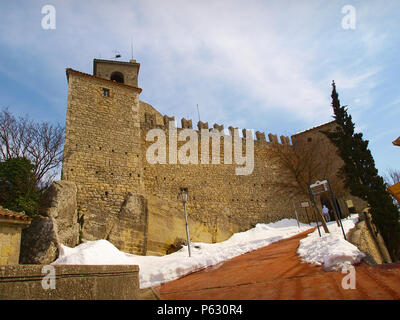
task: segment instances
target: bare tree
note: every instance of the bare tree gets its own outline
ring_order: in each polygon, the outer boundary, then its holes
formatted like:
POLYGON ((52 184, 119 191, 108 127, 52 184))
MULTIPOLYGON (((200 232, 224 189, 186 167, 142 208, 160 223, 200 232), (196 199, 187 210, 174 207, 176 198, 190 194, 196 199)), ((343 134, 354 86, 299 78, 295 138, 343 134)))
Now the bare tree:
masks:
MULTIPOLYGON (((400 171, 395 169, 389 169, 388 168, 387 173, 384 178, 385 183, 387 187, 389 187, 398 183, 400 183, 400 171)), ((390 193, 394 203, 399 209, 400 207, 400 201, 391 193, 390 193)))
POLYGON ((322 139, 314 138, 311 142, 303 143, 299 143, 293 146, 286 144, 271 144, 271 152, 272 156, 276 161, 280 162, 287 171, 289 176, 286 182, 280 182, 281 187, 293 193, 300 194, 304 196, 308 196, 308 186, 318 180, 322 180, 329 179, 337 197, 341 197, 345 193, 345 189, 342 180, 338 175, 338 164, 333 159, 332 148, 322 139))
POLYGON ((48 187, 54 179, 62 161, 63 154, 64 132, 64 127, 59 124, 53 125, 47 122, 37 123, 31 120, 27 116, 17 118, 6 109, 3 109, 0 114, 0 161, 4 161, 11 158, 24 157, 31 161, 35 169, 35 176, 37 184, 42 190, 48 187))
POLYGON ((400 170, 393 169, 389 169, 388 168, 387 173, 384 179, 387 186, 390 186, 400 182, 400 170))
MULTIPOLYGON (((271 143, 271 153, 273 158, 281 164, 285 168, 288 175, 286 179, 282 179, 278 183, 281 188, 292 194, 300 195, 308 198, 309 194, 308 188, 310 184, 320 181, 328 179, 335 193, 336 198, 342 197, 345 193, 343 181, 338 174, 339 165, 336 160, 333 153, 334 149, 327 143, 326 139, 315 137, 311 140, 306 142, 296 143, 295 145, 271 143)), ((318 209, 317 211, 325 232, 329 232, 326 224, 318 209)))

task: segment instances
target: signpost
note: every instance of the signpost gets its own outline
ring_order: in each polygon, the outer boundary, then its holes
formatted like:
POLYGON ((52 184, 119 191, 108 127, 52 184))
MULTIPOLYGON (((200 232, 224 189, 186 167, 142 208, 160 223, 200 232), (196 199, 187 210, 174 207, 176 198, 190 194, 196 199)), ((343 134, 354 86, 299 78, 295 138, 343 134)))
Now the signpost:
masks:
POLYGON ((328 184, 331 194, 332 198, 332 202, 333 202, 336 213, 337 218, 338 217, 340 225, 341 228, 344 236, 344 239, 347 240, 346 237, 346 235, 342 224, 340 212, 337 204, 335 196, 330 183, 329 180, 326 180, 328 184))
POLYGON ((311 224, 308 214, 307 209, 307 208, 311 206, 310 205, 308 201, 303 201, 305 202, 301 202, 301 207, 304 208, 308 223, 309 223, 310 226, 311 224))
POLYGON ((310 185, 310 189, 312 193, 312 195, 317 195, 324 192, 328 191, 328 188, 327 184, 328 184, 327 180, 322 180, 324 181, 318 181, 315 183, 310 185))
MULTIPOLYGON (((314 200, 314 196, 311 190, 311 185, 309 185, 308 188, 311 202, 315 218, 315 219, 317 226, 319 235, 321 238, 321 233, 319 228, 319 224, 317 216, 316 211, 314 200)), ((328 231, 329 233, 329 230, 328 231)))
MULTIPOLYGON (((322 181, 316 181, 316 183, 309 185, 309 192, 311 201, 313 205, 314 212, 315 214, 315 208, 314 195, 317 195, 325 192, 330 191, 333 205, 335 210, 336 217, 337 217, 344 236, 344 239, 347 240, 346 237, 342 223, 341 218, 334 194, 330 183, 329 180, 324 180, 322 181)), ((326 232, 329 232, 323 218, 322 216, 322 220, 324 228, 326 232)), ((319 226, 318 230, 321 237, 319 226)))

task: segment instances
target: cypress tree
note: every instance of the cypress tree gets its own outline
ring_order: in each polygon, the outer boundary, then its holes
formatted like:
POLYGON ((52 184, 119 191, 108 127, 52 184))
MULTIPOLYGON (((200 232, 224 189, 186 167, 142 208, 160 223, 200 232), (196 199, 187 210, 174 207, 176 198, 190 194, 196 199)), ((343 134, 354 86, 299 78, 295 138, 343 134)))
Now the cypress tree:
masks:
POLYGON ((393 261, 400 260, 400 231, 399 212, 392 199, 387 191, 383 178, 379 176, 375 164, 373 157, 368 147, 368 140, 364 140, 362 133, 355 133, 352 118, 345 106, 341 106, 334 81, 332 84, 332 106, 334 114, 334 118, 337 125, 336 130, 329 132, 324 132, 330 140, 338 149, 338 153, 345 163, 340 169, 339 174, 344 178, 345 186, 349 189, 351 194, 360 198, 369 203, 372 219, 385 241, 389 252, 393 261))

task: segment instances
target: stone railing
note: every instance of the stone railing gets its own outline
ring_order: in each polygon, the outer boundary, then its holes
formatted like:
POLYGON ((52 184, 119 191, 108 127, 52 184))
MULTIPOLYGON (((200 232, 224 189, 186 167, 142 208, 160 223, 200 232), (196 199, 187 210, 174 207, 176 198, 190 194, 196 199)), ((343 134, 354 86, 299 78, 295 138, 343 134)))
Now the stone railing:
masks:
POLYGON ((49 266, 39 265, 11 265, 9 266, 0 266, 0 300, 57 300, 61 299, 74 300, 116 300, 157 299, 157 296, 149 289, 141 290, 139 287, 139 267, 136 265, 53 265, 49 266), (45 268, 53 268, 54 274, 45 268))

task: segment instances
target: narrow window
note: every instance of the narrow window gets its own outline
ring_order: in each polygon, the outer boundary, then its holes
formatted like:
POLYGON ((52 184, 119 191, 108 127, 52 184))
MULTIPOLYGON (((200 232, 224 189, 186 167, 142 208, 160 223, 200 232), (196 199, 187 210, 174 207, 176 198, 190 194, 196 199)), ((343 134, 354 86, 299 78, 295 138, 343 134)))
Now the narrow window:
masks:
POLYGON ((313 141, 312 140, 312 138, 310 137, 306 140, 309 142, 313 141))
POLYGON ((101 89, 103 90, 103 97, 110 97, 110 90, 106 88, 101 89))

